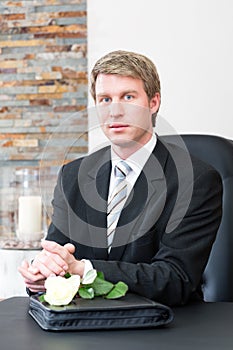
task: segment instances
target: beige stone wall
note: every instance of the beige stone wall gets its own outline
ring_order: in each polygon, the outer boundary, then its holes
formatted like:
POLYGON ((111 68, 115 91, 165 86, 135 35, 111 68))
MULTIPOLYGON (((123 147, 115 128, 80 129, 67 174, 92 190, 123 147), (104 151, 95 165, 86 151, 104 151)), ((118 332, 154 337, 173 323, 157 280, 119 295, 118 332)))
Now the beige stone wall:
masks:
POLYGON ((86 0, 42 0, 22 1, 0 1, 0 163, 2 171, 0 173, 0 223, 7 211, 7 192, 14 182, 14 173, 16 168, 23 167, 35 167, 46 166, 50 167, 51 177, 55 174, 53 167, 60 166, 61 162, 69 161, 86 152, 87 148, 87 117, 85 111, 87 104, 87 35, 86 12, 86 0))

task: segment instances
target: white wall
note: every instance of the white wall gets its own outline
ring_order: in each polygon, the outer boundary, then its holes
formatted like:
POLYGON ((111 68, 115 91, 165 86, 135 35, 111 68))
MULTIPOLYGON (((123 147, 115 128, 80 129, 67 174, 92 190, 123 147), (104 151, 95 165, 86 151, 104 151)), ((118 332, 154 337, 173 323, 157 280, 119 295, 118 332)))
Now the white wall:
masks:
MULTIPOLYGON (((160 75, 162 86, 162 103, 160 111, 160 115, 174 127, 177 132, 184 133, 205 133, 225 136, 233 139, 233 4, 233 0, 143 0, 139 1, 133 0, 88 0, 88 48, 89 72, 95 61, 107 52, 118 49, 124 49, 140 52, 151 58, 156 64, 160 75)), ((90 142, 96 142, 96 137, 91 137, 90 142)))

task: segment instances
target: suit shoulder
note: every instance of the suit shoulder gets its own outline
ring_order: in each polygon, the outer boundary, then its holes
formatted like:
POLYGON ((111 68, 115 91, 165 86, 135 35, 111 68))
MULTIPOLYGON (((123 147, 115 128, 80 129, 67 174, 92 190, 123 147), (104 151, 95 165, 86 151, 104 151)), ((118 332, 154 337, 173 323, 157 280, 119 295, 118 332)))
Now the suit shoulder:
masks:
POLYGON ((91 164, 89 165, 95 164, 95 160, 96 161, 102 157, 110 148, 109 146, 102 148, 94 152, 81 157, 69 162, 62 167, 62 172, 69 173, 75 172, 76 173, 79 169, 83 161, 84 161, 91 164))

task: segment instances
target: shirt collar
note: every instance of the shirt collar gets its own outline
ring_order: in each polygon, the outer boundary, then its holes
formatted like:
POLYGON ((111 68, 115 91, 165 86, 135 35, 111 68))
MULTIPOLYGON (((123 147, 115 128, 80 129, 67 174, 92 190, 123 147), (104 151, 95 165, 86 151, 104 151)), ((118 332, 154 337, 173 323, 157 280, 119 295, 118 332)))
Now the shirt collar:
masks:
MULTIPOLYGON (((155 147, 157 142, 157 137, 155 133, 153 133, 152 136, 148 142, 142 147, 125 160, 136 174, 140 174, 145 164, 149 158, 155 147)), ((112 147, 111 148, 111 152, 112 170, 118 162, 122 160, 114 151, 112 147)))

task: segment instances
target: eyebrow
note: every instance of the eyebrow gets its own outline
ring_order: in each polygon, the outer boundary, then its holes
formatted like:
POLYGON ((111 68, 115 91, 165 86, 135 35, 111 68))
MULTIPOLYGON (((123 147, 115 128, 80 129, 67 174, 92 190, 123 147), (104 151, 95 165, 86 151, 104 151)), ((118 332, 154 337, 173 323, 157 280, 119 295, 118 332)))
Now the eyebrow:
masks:
MULTIPOLYGON (((130 94, 135 93, 133 94, 138 94, 138 91, 134 90, 124 90, 126 91, 122 91, 121 94, 122 95, 130 94)), ((98 97, 108 96, 110 94, 106 92, 103 92, 96 95, 98 97)))

